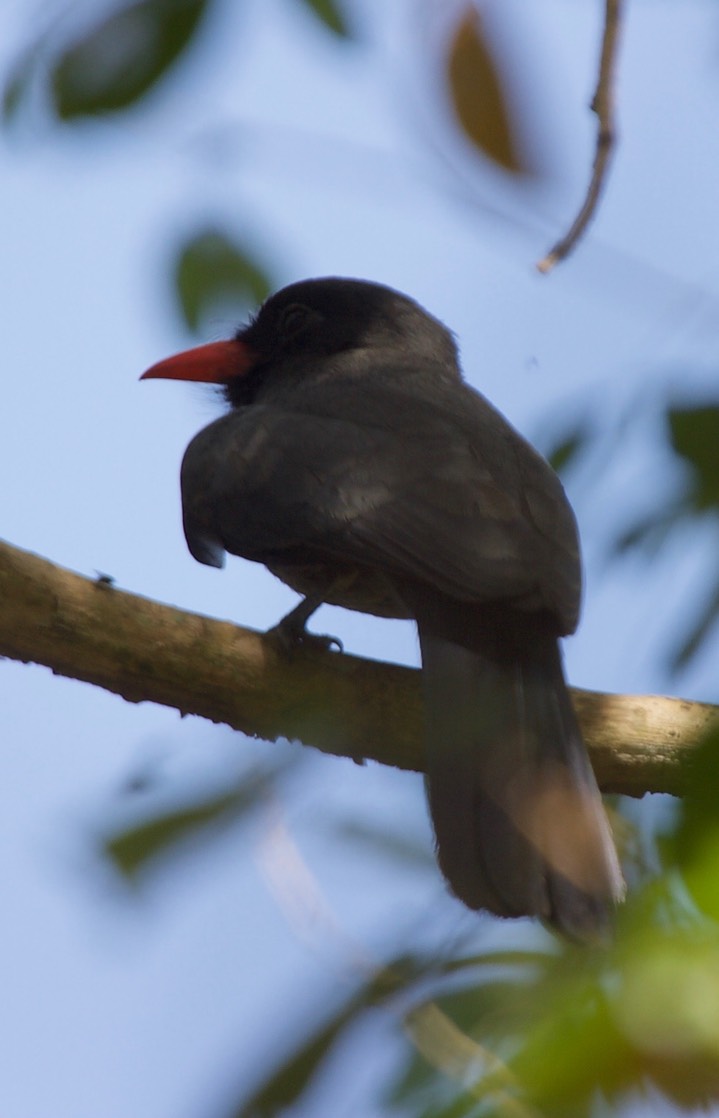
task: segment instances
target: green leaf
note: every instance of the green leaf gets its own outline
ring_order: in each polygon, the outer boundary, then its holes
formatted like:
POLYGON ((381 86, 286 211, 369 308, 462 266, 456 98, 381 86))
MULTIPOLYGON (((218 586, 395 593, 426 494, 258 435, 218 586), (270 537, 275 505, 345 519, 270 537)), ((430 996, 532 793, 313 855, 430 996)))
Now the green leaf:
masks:
POLYGON ((540 1007, 538 987, 533 992, 531 1011, 533 1016, 521 1049, 511 1065, 531 1101, 541 1111, 568 1118, 590 1112, 592 1099, 598 1090, 610 1097, 620 1093, 628 1084, 628 1044, 617 1028, 607 996, 601 984, 587 966, 585 973, 579 972, 564 985, 554 982, 546 987, 545 1013, 535 1014, 540 1007))
POLYGON ((359 995, 343 1005, 341 1009, 305 1043, 298 1047, 293 1054, 285 1063, 274 1069, 272 1073, 249 1099, 244 1100, 234 1112, 233 1118, 273 1118, 286 1112, 286 1108, 297 1102, 321 1066, 328 1053, 344 1031, 357 1020, 365 1008, 363 996, 359 995))
POLYGON ((341 1039, 355 1026, 367 1009, 381 1004, 399 992, 417 977, 418 962, 410 957, 400 957, 388 966, 378 969, 358 992, 343 1003, 309 1039, 300 1044, 286 1061, 275 1068, 251 1097, 241 1102, 233 1112, 233 1118, 274 1118, 287 1112, 287 1108, 298 1101, 314 1077, 318 1074, 325 1059, 336 1042, 341 1039))
POLYGON ((667 415, 673 449, 690 466, 692 473, 692 497, 697 510, 702 511, 711 507, 719 507, 719 406, 709 405, 696 408, 670 408, 667 415))
POLYGON ((169 69, 189 44, 210 0, 138 0, 117 9, 64 52, 54 66, 50 77, 56 114, 64 120, 110 113, 125 109, 144 96, 169 69))
POLYGON ((669 663, 670 669, 674 674, 684 670, 699 652, 719 622, 719 583, 717 583, 711 596, 706 600, 699 616, 680 644, 671 655, 669 663))
POLYGON ((319 19, 325 27, 339 37, 347 39, 352 38, 352 33, 342 10, 335 0, 301 0, 301 3, 319 19))
POLYGON ((668 506, 645 515, 623 530, 610 544, 610 554, 612 558, 617 558, 633 550, 642 549, 649 558, 656 555, 670 534, 686 517, 686 508, 683 502, 672 502, 668 506))
POLYGON ((276 775, 275 771, 263 771, 245 777, 234 787, 215 796, 204 798, 202 802, 162 811, 154 816, 104 839, 103 848, 105 854, 126 878, 133 881, 154 860, 169 851, 172 847, 214 825, 225 825, 236 822, 262 801, 264 794, 276 775))
POLYGON ((16 59, 3 86, 2 99, 2 117, 5 124, 14 122, 28 96, 30 87, 34 78, 39 54, 39 44, 36 44, 16 59))
POLYGON ((182 315, 190 330, 197 333, 206 321, 219 313, 226 313, 230 305, 236 313, 248 306, 255 306, 263 301, 272 290, 273 284, 267 272, 250 254, 247 249, 216 228, 209 228, 195 235, 180 249, 175 266, 175 283, 182 315))
POLYGON ((594 434, 593 428, 585 421, 575 423, 573 427, 565 431, 554 445, 547 450, 545 456, 552 467, 559 475, 566 472, 581 456, 587 448, 594 434))
POLYGON ((674 838, 674 848, 679 865, 684 872, 690 891, 700 908, 715 919, 719 918, 719 866, 716 861, 719 850, 719 805, 717 794, 719 783, 719 727, 715 727, 707 732, 699 746, 687 760, 686 791, 680 803, 679 815, 674 838))
MULTIPOLYGON (((515 1086, 503 1060, 505 1041, 510 1035, 512 1048, 516 1048, 515 1032, 518 1020, 524 1023, 533 986, 555 963, 554 955, 544 952, 510 951, 487 951, 465 960, 450 960, 438 967, 435 963, 427 967, 420 990, 426 993, 427 978, 434 978, 435 1001, 423 1004, 427 1017, 422 1021, 423 1006, 413 1005, 407 1022, 416 1045, 392 1089, 391 1101, 403 1112, 452 1118, 477 1114, 504 1114, 502 1103, 507 1091, 515 1086), (439 974, 449 979, 449 989, 444 993, 436 987, 439 974), (447 1019, 447 1028, 436 1017, 436 1010, 447 1019), (438 1069, 453 1069, 449 1076, 437 1074, 438 1069)), ((506 1115, 525 1113, 509 1108, 506 1115)))
POLYGON ((652 935, 646 934, 639 939, 622 969, 613 1002, 613 1017, 624 1043, 625 1078, 638 1088, 643 1081, 652 1083, 670 1099, 684 1108, 705 1107, 719 1098, 719 1020, 716 1009, 719 998, 719 953, 715 929, 706 925, 687 933, 674 931, 664 935, 658 927, 652 935))

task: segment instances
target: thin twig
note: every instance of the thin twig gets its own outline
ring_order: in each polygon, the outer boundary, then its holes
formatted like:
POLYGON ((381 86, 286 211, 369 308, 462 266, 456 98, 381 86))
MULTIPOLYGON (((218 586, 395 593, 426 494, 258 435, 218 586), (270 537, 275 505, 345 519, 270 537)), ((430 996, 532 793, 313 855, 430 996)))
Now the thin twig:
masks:
POLYGON ((572 251, 594 216, 607 178, 610 162, 616 145, 617 133, 615 114, 615 81, 619 36, 623 15, 623 0, 606 0, 605 18, 598 83, 590 106, 598 119, 598 127, 595 156, 591 178, 584 202, 570 229, 536 265, 541 273, 546 274, 572 251))

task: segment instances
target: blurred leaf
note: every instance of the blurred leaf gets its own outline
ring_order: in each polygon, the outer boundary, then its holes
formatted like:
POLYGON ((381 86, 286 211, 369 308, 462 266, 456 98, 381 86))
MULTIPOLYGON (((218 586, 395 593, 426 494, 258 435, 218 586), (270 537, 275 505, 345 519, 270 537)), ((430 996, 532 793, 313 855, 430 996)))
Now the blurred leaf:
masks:
POLYGON ((686 517, 686 509, 684 503, 671 502, 667 507, 654 511, 639 519, 619 534, 610 544, 610 554, 614 557, 619 557, 634 549, 643 549, 650 557, 658 552, 670 534, 686 517))
POLYGON ((377 854, 384 860, 391 858, 401 864, 404 869, 417 868, 435 871, 435 860, 427 844, 409 839, 404 834, 397 834, 370 824, 361 823, 356 820, 340 823, 335 829, 340 838, 363 846, 373 853, 377 854))
POLYGON ((629 967, 624 970, 618 996, 614 998, 613 1013, 625 1051, 627 1074, 637 1086, 649 1081, 674 1103, 686 1108, 705 1107, 719 1097, 719 949, 715 929, 713 934, 669 935, 644 936, 636 943, 629 967))
POLYGON ((2 100, 2 117, 5 124, 9 124, 15 121, 23 104, 28 98, 29 92, 35 76, 36 69, 41 51, 41 41, 38 41, 18 57, 13 64, 3 87, 2 100))
POLYGON ((672 445, 676 453, 684 459, 692 469, 693 479, 693 502, 699 511, 712 507, 719 507, 719 406, 710 406, 695 408, 670 408, 667 415, 672 445))
MULTIPOLYGON (((628 902, 615 946, 603 951, 566 946, 541 966, 522 969, 439 998, 440 1006, 466 1035, 481 1046, 474 1077, 459 1074, 452 1088, 416 1056, 395 1086, 394 1101, 411 1113, 446 1118, 475 1115, 575 1118, 596 1113, 598 1100, 604 1099, 609 1112, 632 1091, 656 1090, 683 1106, 695 1106, 719 1099, 719 939, 716 930, 688 915, 685 907, 678 923, 653 885, 628 902), (501 1061, 494 1068, 492 1053, 501 1061)), ((457 1067, 459 1072, 463 1046, 458 1044, 457 1067)), ((714 892, 718 876, 716 858, 713 869, 714 892)))
POLYGON ((677 673, 685 669, 691 661, 700 651, 705 642, 719 621, 719 583, 717 583, 711 596, 705 604, 699 617, 682 642, 670 656, 669 667, 672 672, 677 673))
POLYGON ((51 76, 53 96, 57 115, 64 120, 114 112, 125 109, 143 96, 163 76, 189 44, 210 0, 137 0, 112 12, 106 19, 69 47, 56 63, 51 76))
POLYGON ((314 14, 323 24, 327 28, 340 37, 348 39, 353 36, 341 8, 335 0, 301 0, 302 4, 314 14))
POLYGON ((587 422, 583 421, 577 423, 574 427, 566 431, 555 445, 547 450, 545 456, 554 470, 560 475, 569 469, 586 450, 594 435, 594 430, 587 422))
POLYGON ((629 1046, 617 1026, 600 970, 587 959, 586 964, 559 970, 550 981, 535 984, 527 1022, 528 1027, 523 1037, 516 1022, 522 1047, 510 1065, 525 1089, 527 1098, 543 1113, 570 1118, 575 1115, 589 1113, 598 1091, 608 1098, 615 1097, 628 1087, 632 1080, 629 1046))
POLYGON ((450 46, 447 68, 450 90, 455 111, 462 128, 473 144, 483 153, 506 170, 516 174, 525 174, 530 171, 520 153, 504 85, 504 79, 497 61, 493 56, 491 44, 485 35, 479 16, 473 6, 469 6, 458 24, 450 46))
POLYGON ((165 853, 173 846, 213 825, 225 825, 233 823, 264 801, 264 796, 277 774, 276 770, 264 770, 244 777, 235 787, 195 804, 165 811, 105 839, 103 844, 105 854, 125 877, 133 880, 146 868, 152 860, 165 853))
MULTIPOLYGON (((434 1001, 412 1009, 409 1014, 410 1024, 418 1019, 418 1014, 436 1007, 440 1014, 434 1036, 431 1030, 410 1028, 418 1046, 409 1050, 409 1059, 392 1088, 392 1102, 408 1113, 456 1117, 474 1115, 480 1105, 482 1114, 505 1114, 500 1103, 508 1089, 517 1086, 502 1057, 508 1035, 512 1047, 516 1048, 515 1028, 519 1020, 524 1021, 528 990, 553 962, 552 954, 537 952, 489 952, 470 960, 478 967, 489 966, 481 981, 466 981, 464 987, 437 994, 434 1001), (437 1069, 446 1073, 438 1077, 437 1069), (493 1109, 487 1109, 491 1099, 493 1109)), ((507 1115, 527 1114, 523 1108, 507 1110, 507 1115)), ((456 987, 456 973, 451 984, 456 987)))
POLYGON ((655 882, 631 897, 621 918, 616 944, 606 952, 567 951, 529 993, 523 1023, 517 1019, 515 1027, 522 1046, 510 1066, 524 1085, 528 1100, 545 1114, 571 1116, 593 1103, 599 1092, 607 1101, 622 1099, 629 1090, 653 1087, 682 1106, 695 1106, 719 1099, 719 940, 716 930, 682 910, 667 908, 665 883, 655 882))
MULTIPOLYGON (((666 417, 670 446, 677 458, 681 459, 689 476, 689 481, 679 498, 672 494, 665 501, 664 505, 641 518, 627 528, 611 543, 610 555, 617 557, 640 547, 650 557, 658 552, 672 532, 679 527, 694 524, 706 514, 719 512, 719 406, 706 405, 701 407, 667 407, 666 417)), ((712 588, 699 616, 670 656, 668 666, 673 674, 684 669, 702 649, 706 641, 719 622, 719 579, 712 588)))
POLYGON ((232 1111, 232 1118, 275 1118, 299 1100, 336 1042, 355 1026, 367 1009, 382 1004, 416 979, 426 964, 410 957, 401 957, 376 971, 355 995, 349 999, 307 1040, 298 1047, 290 1058, 274 1069, 258 1090, 232 1111))
POLYGON ((692 896, 700 909, 715 920, 719 920, 719 795, 719 727, 714 727, 707 733, 698 749, 692 753, 688 769, 685 795, 681 801, 678 820, 674 837, 674 847, 678 863, 692 896))
MULTIPOLYGON (((658 1093, 687 1108, 719 1099, 719 939, 716 928, 666 904, 666 889, 651 884, 630 901, 621 917, 617 943, 606 950, 592 950, 554 942, 548 952, 488 952, 475 957, 484 977, 457 988, 458 973, 442 978, 435 960, 401 957, 378 973, 308 1038, 305 1032, 296 1050, 235 1113, 235 1118, 273 1118, 296 1105, 336 1044, 347 1041, 370 1007, 387 1004, 403 1013, 404 1030, 414 1040, 385 1100, 386 1111, 417 1114, 418 1118, 580 1118, 614 1111, 630 1097, 658 1093), (442 987, 434 1000, 425 1000, 429 984, 442 987)), ((715 773, 697 772, 697 779, 716 789, 715 773)), ((716 858, 711 880, 718 880, 716 858)))
POLYGON ((545 950, 527 950, 517 949, 499 950, 493 949, 474 955, 454 958, 441 965, 439 969, 441 973, 452 973, 456 971, 464 972, 476 969, 481 970, 486 967, 496 968, 513 968, 517 979, 521 978, 520 968, 533 968, 535 974, 548 966, 554 957, 552 953, 545 950))
POLYGON ((361 994, 343 1005, 341 1009, 283 1064, 273 1070, 272 1074, 253 1095, 232 1112, 232 1118, 273 1118, 284 1113, 286 1108, 297 1102, 320 1068, 322 1063, 337 1040, 358 1018, 365 1007, 363 995, 361 994))
POLYGON ((185 322, 193 332, 197 332, 204 321, 216 314, 226 312, 230 305, 236 310, 247 305, 256 306, 270 294, 273 285, 267 272, 245 249, 220 230, 211 228, 194 235, 180 250, 175 266, 175 279, 180 305, 185 322))

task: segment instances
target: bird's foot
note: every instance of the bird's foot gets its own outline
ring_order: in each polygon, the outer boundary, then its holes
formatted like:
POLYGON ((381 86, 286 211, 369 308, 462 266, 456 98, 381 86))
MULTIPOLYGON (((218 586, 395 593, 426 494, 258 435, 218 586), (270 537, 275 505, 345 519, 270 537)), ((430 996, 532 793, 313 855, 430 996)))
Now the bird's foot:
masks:
POLYGON ((339 652, 343 652, 343 645, 339 638, 330 635, 309 633, 306 628, 307 621, 321 601, 315 603, 314 599, 306 598, 265 634, 266 638, 277 647, 282 654, 289 656, 299 648, 325 652, 336 648, 339 652))
POLYGON ((328 652, 334 648, 341 653, 344 649, 340 639, 331 635, 310 633, 306 629, 292 626, 284 626, 284 620, 265 632, 265 638, 269 641, 285 656, 290 656, 299 649, 308 649, 323 652, 328 652))

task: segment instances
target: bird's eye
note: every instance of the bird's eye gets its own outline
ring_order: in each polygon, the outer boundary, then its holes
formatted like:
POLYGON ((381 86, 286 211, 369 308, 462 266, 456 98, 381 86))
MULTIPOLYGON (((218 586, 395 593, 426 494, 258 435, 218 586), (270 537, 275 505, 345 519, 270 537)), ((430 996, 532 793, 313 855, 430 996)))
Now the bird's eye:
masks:
POLYGON ((290 304, 283 310, 278 324, 279 330, 285 337, 290 337, 300 332, 310 321, 312 317, 312 313, 309 308, 301 304, 290 304))

